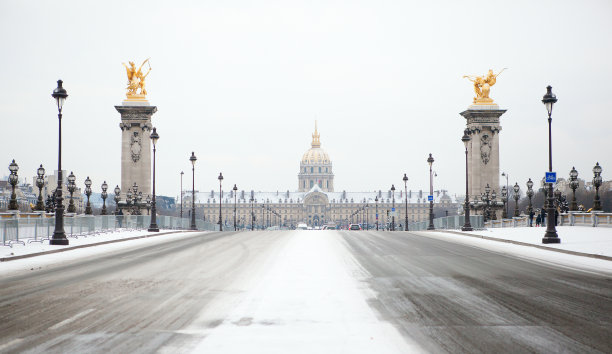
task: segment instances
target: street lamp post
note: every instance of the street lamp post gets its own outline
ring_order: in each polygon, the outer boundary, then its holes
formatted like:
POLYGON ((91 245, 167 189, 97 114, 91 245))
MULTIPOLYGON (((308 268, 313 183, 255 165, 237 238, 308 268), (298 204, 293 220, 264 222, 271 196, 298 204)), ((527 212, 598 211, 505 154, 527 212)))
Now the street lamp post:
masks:
POLYGON ((87 176, 87 177, 84 183, 85 183, 85 193, 87 197, 87 201, 85 210, 85 214, 88 215, 92 215, 92 211, 90 201, 90 197, 92 193, 91 187, 92 183, 91 179, 87 176))
POLYGON ((392 193, 392 212, 393 212, 392 216, 391 231, 395 231, 395 197, 394 199, 395 188, 393 184, 392 185, 391 189, 392 193))
POLYGON ((37 203, 35 209, 39 211, 44 211, 44 206, 42 194, 42 189, 44 186, 44 178, 45 170, 41 164, 39 168, 37 170, 37 174, 36 185, 39 189, 39 195, 37 203))
MULTIPOLYGON (((506 198, 506 204, 504 205, 505 209, 505 217, 507 218, 509 214, 509 195, 507 195, 506 198)), ((501 175, 504 177, 506 177, 506 189, 509 194, 510 189, 509 188, 509 174, 504 172, 503 171, 501 175)))
POLYGON ((578 178, 578 171, 577 171, 574 166, 570 172, 570 180, 569 184, 572 191, 573 196, 570 205, 570 211, 575 211, 579 208, 577 206, 577 202, 575 192, 579 185, 578 178))
POLYGON ((101 186, 102 191, 101 196, 103 200, 103 206, 101 211, 101 215, 107 215, 106 200, 108 196, 107 189, 109 188, 105 180, 101 186))
POLYGON ((378 205, 378 196, 375 197, 376 211, 376 229, 378 232, 379 228, 379 222, 378 205))
POLYGON ((182 220, 183 212, 183 177, 184 173, 182 170, 180 173, 181 176, 180 181, 180 217, 182 220))
POLYGON ((18 183, 18 176, 17 172, 19 168, 17 162, 16 164, 14 158, 9 166, 10 175, 9 176, 9 183, 11 184, 12 190, 8 210, 19 210, 18 206, 16 194, 15 190, 16 186, 18 183))
POLYGON ((526 184, 528 189, 526 193, 529 199, 528 211, 528 215, 532 215, 531 214, 533 210, 532 202, 532 198, 534 194, 533 187, 533 181, 529 178, 526 184))
POLYGON ((509 201, 508 194, 508 190, 506 186, 502 186, 501 193, 501 197, 503 204, 503 210, 502 219, 504 219, 508 218, 507 211, 507 204, 509 201))
POLYGON ((250 198, 251 208, 251 231, 254 231, 254 218, 255 220, 254 213, 254 198, 252 197, 250 198))
POLYGON ((118 185, 114 188, 114 192, 115 196, 114 199, 116 206, 115 214, 116 214, 120 211, 119 206, 118 204, 120 200, 120 196, 121 190, 118 185))
POLYGON ((218 222, 220 229, 220 231, 223 231, 222 218, 222 183, 223 177, 221 172, 218 178, 220 186, 219 201, 219 218, 218 222))
POLYGON ((197 230, 195 218, 195 164, 197 159, 193 151, 192 154, 189 159, 192 164, 192 203, 191 218, 191 222, 190 229, 193 230, 197 230))
POLYGON ((461 139, 464 144, 465 150, 466 177, 466 189, 464 207, 465 211, 464 214, 465 218, 463 228, 462 226, 462 231, 473 231, 470 220, 470 207, 469 203, 468 174, 468 146, 471 139, 470 136, 470 130, 465 128, 463 137, 461 139))
POLYGON ((515 204, 514 217, 518 217, 519 215, 518 201, 520 197, 519 192, 520 194, 520 188, 517 182, 515 182, 515 184, 513 188, 514 195, 513 196, 515 200, 515 204))
POLYGON ((151 232, 159 232, 159 228, 156 222, 156 144, 159 138, 158 134, 154 126, 152 133, 150 134, 150 138, 152 142, 153 146, 153 184, 152 193, 151 208, 150 215, 151 213, 150 221, 150 225, 148 231, 151 232))
POLYGON ((56 197, 55 227, 52 238, 49 242, 50 245, 68 245, 69 243, 64 230, 64 210, 62 194, 62 189, 63 177, 61 163, 61 149, 62 145, 61 140, 61 131, 62 109, 66 99, 68 96, 67 91, 62 87, 63 81, 58 79, 57 84, 58 84, 57 88, 53 91, 52 96, 56 101, 58 109, 59 135, 58 142, 58 186, 55 193, 56 197))
POLYGON ((596 189, 596 193, 595 195, 593 207, 593 211, 600 211, 602 210, 600 198, 599 193, 599 189, 602 184, 602 176, 601 178, 602 169, 598 162, 597 162, 593 169, 594 176, 593 180, 593 184, 596 189))
POLYGON ((408 178, 405 172, 403 179, 403 180, 405 184, 405 231, 409 231, 408 224, 408 203, 407 184, 408 178))
POLYGON ((73 196, 75 189, 76 191, 76 186, 75 184, 76 178, 72 171, 68 177, 68 184, 67 188, 70 194, 70 198, 69 205, 67 211, 70 213, 75 213, 76 211, 75 205, 73 200, 73 196))
POLYGON ((365 209, 366 213, 366 230, 369 230, 370 227, 369 222, 369 205, 366 201, 365 209))
MULTIPOLYGON (((557 234, 554 215, 555 215, 555 211, 553 203, 553 183, 548 183, 547 203, 548 201, 547 210, 547 228, 544 236, 541 242, 545 244, 552 243, 560 243, 560 240, 557 234)), ((549 84, 547 87, 547 92, 541 101, 544 103, 548 113, 548 126, 549 148, 549 172, 553 172, 552 165, 552 136, 551 131, 552 119, 551 117, 553 105, 557 102, 557 98, 552 92, 552 88, 549 84)))
POLYGON ((233 188, 234 198, 234 231, 237 231, 236 214, 236 207, 237 193, 238 187, 237 189, 236 183, 233 188))
POLYGON ((433 217, 434 219, 433 210, 433 182, 432 165, 434 161, 434 157, 433 159, 431 152, 427 160, 430 168, 430 195, 429 193, 431 199, 430 201, 429 220, 429 224, 427 230, 434 230, 433 217))

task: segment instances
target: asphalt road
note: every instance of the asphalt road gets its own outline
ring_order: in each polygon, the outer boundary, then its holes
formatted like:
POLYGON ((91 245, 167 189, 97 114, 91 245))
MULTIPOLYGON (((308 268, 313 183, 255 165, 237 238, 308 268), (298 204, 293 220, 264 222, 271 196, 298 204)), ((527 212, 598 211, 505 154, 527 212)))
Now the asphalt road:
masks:
MULTIPOLYGON (((187 352, 202 340, 200 328, 216 328, 224 319, 224 315, 252 281, 257 281, 264 264, 281 252, 291 237, 291 232, 226 232, 197 234, 173 242, 165 242, 108 253, 46 267, 7 277, 0 274, 0 352, 72 353, 81 352, 187 352)), ((365 271, 365 280, 376 295, 367 300, 381 320, 390 322, 405 336, 432 353, 557 352, 612 352, 612 276, 559 268, 407 232, 340 232, 327 232, 343 243, 365 271)))
POLYGON ((344 232, 343 236, 357 260, 371 274, 368 283, 379 294, 370 300, 370 305, 375 308, 385 320, 391 321, 402 334, 411 338, 428 351, 435 353, 445 352, 456 353, 555 353, 568 352, 575 353, 612 353, 612 276, 587 273, 524 260, 472 247, 421 236, 417 233, 401 232, 344 232))

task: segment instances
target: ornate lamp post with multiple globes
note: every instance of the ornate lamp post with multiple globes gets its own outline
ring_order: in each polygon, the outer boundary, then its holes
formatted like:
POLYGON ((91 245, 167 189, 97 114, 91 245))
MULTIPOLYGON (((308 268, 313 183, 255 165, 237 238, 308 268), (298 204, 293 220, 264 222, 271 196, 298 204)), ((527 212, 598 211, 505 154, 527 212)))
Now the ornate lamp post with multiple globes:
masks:
POLYGON ((427 161, 429 165, 430 179, 430 193, 429 195, 431 196, 432 200, 430 200, 429 221, 429 226, 428 224, 427 230, 435 230, 433 222, 434 217, 433 212, 433 180, 432 167, 434 160, 431 153, 430 153, 428 158, 427 161))
POLYGON ((219 218, 218 222, 219 226, 219 231, 223 231, 222 227, 222 183, 223 177, 221 171, 220 174, 218 177, 219 182, 220 186, 219 201, 219 218))
POLYGON ((195 163, 197 159, 193 151, 192 154, 189 159, 192 164, 192 205, 191 222, 190 229, 193 230, 197 230, 195 219, 195 163))
POLYGON ((38 211, 44 211, 44 206, 42 194, 42 189, 44 186, 44 178, 45 170, 41 164, 39 168, 37 170, 37 174, 36 185, 39 189, 39 195, 37 203, 35 209, 38 211))
POLYGON ((596 192, 594 200, 593 209, 595 211, 600 211, 602 210, 600 198, 599 193, 599 189, 602 184, 602 176, 601 178, 602 169, 598 162, 597 162, 595 166, 593 168, 594 177, 593 178, 593 184, 596 189, 596 192))
POLYGON ((578 178, 578 171, 577 171, 574 166, 570 172, 570 178, 569 185, 572 190, 572 194, 573 194, 572 200, 570 204, 570 211, 574 211, 578 210, 577 203, 575 192, 579 185, 578 178))
MULTIPOLYGON (((553 184, 548 182, 547 203, 547 228, 544 236, 541 242, 545 244, 552 243, 560 243, 560 239, 557 234, 555 222, 555 211, 553 201, 553 184)), ((553 172, 552 165, 552 136, 551 131, 552 119, 551 117, 553 106, 557 101, 556 97, 552 92, 552 87, 547 85, 547 91, 542 100, 547 110, 548 116, 549 160, 549 172, 553 172)))
POLYGON ((73 195, 76 189, 76 183, 75 185, 76 177, 72 171, 71 172, 67 179, 68 179, 68 184, 67 188, 70 194, 70 198, 69 205, 67 211, 70 213, 74 213, 76 212, 75 203, 74 205, 73 195))
POLYGON ((155 187, 156 175, 155 163, 156 159, 156 144, 159 138, 159 136, 156 131, 156 129, 154 126, 152 133, 150 134, 150 138, 152 142, 153 146, 153 183, 152 192, 150 225, 148 229, 149 232, 159 232, 159 228, 156 222, 156 191, 155 187))
POLYGON ((103 206, 101 211, 101 215, 107 215, 107 210, 106 205, 105 203, 108 196, 107 189, 109 188, 105 180, 101 186, 102 191, 101 196, 103 200, 103 206))
POLYGON ((19 210, 17 201, 15 189, 18 182, 18 174, 17 174, 19 167, 17 163, 16 164, 14 158, 9 166, 10 175, 9 176, 9 183, 11 184, 12 190, 8 210, 19 210))
POLYGON ((86 215, 92 215, 92 211, 90 203, 90 197, 92 193, 91 187, 92 183, 92 182, 88 176, 85 181, 85 187, 86 185, 85 191, 86 197, 87 195, 87 200, 85 212, 86 215))
POLYGON ((519 201, 520 194, 519 196, 520 190, 520 188, 517 182, 515 182, 513 189, 514 194, 513 195, 515 201, 515 205, 514 216, 517 217, 519 216, 518 199, 519 201))
POLYGON ((470 212, 468 180, 469 176, 468 175, 468 146, 471 139, 469 135, 470 135, 469 129, 465 129, 464 134, 461 140, 464 144, 465 150, 466 177, 466 191, 464 204, 465 216, 464 224, 461 230, 464 231, 473 231, 470 220, 470 212))

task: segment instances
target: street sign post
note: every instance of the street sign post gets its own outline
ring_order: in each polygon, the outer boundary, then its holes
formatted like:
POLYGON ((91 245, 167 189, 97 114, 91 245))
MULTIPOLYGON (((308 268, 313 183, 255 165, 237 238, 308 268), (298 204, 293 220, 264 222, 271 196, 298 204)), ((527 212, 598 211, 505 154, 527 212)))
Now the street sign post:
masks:
POLYGON ((545 175, 545 179, 546 183, 556 183, 557 181, 557 179, 556 172, 546 172, 545 175))
POLYGON ((430 201, 433 201, 433 195, 428 195, 428 199, 426 200, 430 201))

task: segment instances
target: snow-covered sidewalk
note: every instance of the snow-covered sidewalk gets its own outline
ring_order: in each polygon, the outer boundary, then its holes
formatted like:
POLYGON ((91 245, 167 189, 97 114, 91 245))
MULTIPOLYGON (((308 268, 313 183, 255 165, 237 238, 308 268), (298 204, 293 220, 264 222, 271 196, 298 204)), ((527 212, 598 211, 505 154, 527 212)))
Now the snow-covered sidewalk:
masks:
POLYGON ((535 227, 497 228, 468 232, 469 234, 480 235, 500 239, 516 241, 540 246, 544 246, 553 249, 558 249, 596 255, 600 255, 612 257, 612 228, 601 227, 597 228, 584 226, 557 226, 557 231, 558 235, 561 240, 560 244, 542 244, 542 239, 546 231, 546 227, 535 227))
POLYGON ((589 271, 612 272, 612 261, 588 256, 591 255, 612 257, 612 228, 601 227, 597 228, 582 226, 558 226, 557 231, 562 243, 556 244, 542 244, 542 239, 546 231, 545 227, 496 228, 467 232, 456 231, 448 232, 425 232, 421 234, 441 239, 488 249, 498 252, 541 262, 589 271), (558 250, 577 252, 582 255, 578 255, 556 252, 558 250), (482 236, 498 240, 482 239, 477 236, 482 236), (529 245, 521 245, 513 243, 524 243, 529 245), (503 240, 512 242, 501 242, 503 240))
POLYGON ((50 264, 67 261, 102 253, 133 247, 139 247, 148 244, 182 238, 191 235, 191 232, 183 232, 175 230, 160 230, 160 232, 149 232, 145 230, 123 230, 125 231, 103 233, 75 238, 68 238, 69 242, 68 246, 49 245, 49 241, 37 242, 25 242, 25 244, 13 244, 12 247, 6 246, 0 247, 0 275, 4 275, 8 272, 36 268, 50 264))

